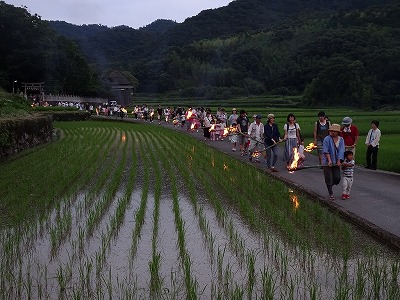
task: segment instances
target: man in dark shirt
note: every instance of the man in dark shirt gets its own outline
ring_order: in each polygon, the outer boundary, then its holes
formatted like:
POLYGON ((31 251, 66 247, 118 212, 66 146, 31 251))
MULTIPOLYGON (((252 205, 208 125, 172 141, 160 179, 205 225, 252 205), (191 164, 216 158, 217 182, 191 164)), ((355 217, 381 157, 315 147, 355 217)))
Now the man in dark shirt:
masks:
POLYGON ((267 118, 267 122, 264 126, 264 139, 265 147, 267 148, 266 152, 267 158, 266 156, 266 161, 268 169, 273 172, 277 172, 276 168, 275 167, 277 160, 278 154, 278 150, 277 143, 281 140, 280 135, 279 129, 276 123, 275 122, 275 118, 274 114, 269 114, 267 118))
POLYGON ((247 155, 248 149, 248 140, 247 135, 249 123, 249 119, 247 117, 245 110, 240 110, 240 115, 237 119, 237 130, 239 135, 238 138, 239 145, 241 153, 241 156, 247 155))

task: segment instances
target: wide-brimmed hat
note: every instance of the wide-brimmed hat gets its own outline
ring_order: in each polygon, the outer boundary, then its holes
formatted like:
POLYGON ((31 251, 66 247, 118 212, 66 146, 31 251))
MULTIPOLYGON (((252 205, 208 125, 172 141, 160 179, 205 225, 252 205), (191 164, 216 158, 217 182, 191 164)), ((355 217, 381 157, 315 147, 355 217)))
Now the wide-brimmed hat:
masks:
POLYGON ((340 129, 340 125, 338 124, 333 124, 331 125, 330 125, 328 130, 331 131, 339 132, 341 131, 340 129))
POLYGON ((236 108, 233 108, 232 111, 237 111, 236 108))
POLYGON ((344 125, 348 125, 352 124, 352 119, 350 117, 347 117, 343 118, 342 124, 344 125))
POLYGON ((256 117, 256 119, 262 119, 262 116, 259 114, 257 114, 256 117))
POLYGON ((269 115, 268 113, 267 119, 275 118, 275 115, 271 113, 269 115))

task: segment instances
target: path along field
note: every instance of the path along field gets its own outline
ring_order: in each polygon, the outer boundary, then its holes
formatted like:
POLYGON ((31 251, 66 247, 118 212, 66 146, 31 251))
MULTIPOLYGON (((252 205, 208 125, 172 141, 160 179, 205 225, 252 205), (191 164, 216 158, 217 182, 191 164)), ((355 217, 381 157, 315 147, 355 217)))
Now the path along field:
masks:
POLYGON ((55 124, 60 132, 60 140, 0 165, 0 204, 1 216, 0 249, 2 254, 0 264, 0 298, 76 299, 232 299, 399 299, 400 256, 375 241, 320 206, 252 167, 213 149, 189 136, 155 126, 128 123, 87 121, 55 124))

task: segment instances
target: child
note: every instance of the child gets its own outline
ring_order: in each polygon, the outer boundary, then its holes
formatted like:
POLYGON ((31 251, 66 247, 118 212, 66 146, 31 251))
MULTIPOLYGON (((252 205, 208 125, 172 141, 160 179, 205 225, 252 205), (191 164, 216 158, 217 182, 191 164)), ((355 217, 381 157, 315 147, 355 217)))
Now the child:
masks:
MULTIPOLYGON (((229 139, 232 145, 232 151, 236 152, 236 147, 238 140, 238 135, 234 133, 230 135, 229 134, 229 139)), ((234 121, 232 124, 232 127, 236 127, 237 125, 234 121)))
POLYGON ((219 119, 219 123, 218 130, 219 138, 222 142, 224 139, 224 133, 225 125, 225 121, 221 119, 220 121, 219 119))
POLYGON ((301 138, 300 141, 300 143, 298 147, 298 151, 299 157, 298 166, 302 166, 305 160, 304 147, 304 138, 301 138))
POLYGON ((350 195, 349 197, 350 192, 353 182, 353 178, 354 168, 355 162, 353 158, 353 152, 351 151, 345 151, 344 154, 344 158, 345 158, 342 164, 343 175, 342 188, 343 188, 342 199, 345 200, 350 199, 350 195))

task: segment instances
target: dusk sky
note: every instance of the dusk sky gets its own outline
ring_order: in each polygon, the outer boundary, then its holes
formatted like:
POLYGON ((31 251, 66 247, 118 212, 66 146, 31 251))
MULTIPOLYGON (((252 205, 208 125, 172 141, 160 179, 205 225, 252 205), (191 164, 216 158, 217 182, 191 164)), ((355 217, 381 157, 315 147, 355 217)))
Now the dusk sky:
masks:
POLYGON ((5 0, 6 3, 11 4, 17 7, 26 6, 28 10, 31 14, 38 14, 44 20, 59 20, 78 25, 87 24, 101 24, 110 27, 122 25, 126 25, 135 28, 143 27, 158 19, 164 19, 173 20, 180 23, 189 17, 195 16, 203 10, 225 6, 229 4, 233 0, 5 0))

